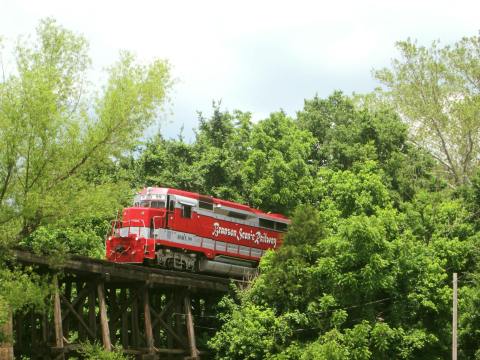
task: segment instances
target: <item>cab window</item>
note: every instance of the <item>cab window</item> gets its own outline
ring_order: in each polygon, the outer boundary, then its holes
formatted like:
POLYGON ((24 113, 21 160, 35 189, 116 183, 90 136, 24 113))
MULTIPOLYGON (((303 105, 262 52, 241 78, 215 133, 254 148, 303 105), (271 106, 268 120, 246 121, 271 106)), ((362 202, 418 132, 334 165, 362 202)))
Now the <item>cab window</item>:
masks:
POLYGON ((152 208, 165 208, 165 201, 157 200, 143 200, 143 201, 135 203, 135 206, 139 207, 152 208))
POLYGON ((151 207, 154 208, 165 208, 165 202, 163 201, 152 201, 151 203, 151 207))
POLYGON ((190 205, 182 204, 182 217, 185 218, 191 218, 192 212, 192 206, 190 205))

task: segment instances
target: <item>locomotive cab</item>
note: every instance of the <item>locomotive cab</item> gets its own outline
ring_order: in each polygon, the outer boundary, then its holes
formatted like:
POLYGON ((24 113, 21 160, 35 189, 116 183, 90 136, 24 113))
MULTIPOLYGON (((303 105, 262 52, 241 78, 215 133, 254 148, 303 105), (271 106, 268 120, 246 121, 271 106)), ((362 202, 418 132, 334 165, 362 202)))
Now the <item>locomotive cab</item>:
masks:
POLYGON ((137 263, 141 263, 147 258, 154 259, 155 243, 154 239, 158 236, 158 230, 167 227, 167 194, 160 191, 165 189, 157 189, 147 188, 135 196, 133 206, 122 210, 121 220, 115 220, 112 224, 111 236, 108 237, 106 243, 106 251, 107 259, 116 262, 137 263))

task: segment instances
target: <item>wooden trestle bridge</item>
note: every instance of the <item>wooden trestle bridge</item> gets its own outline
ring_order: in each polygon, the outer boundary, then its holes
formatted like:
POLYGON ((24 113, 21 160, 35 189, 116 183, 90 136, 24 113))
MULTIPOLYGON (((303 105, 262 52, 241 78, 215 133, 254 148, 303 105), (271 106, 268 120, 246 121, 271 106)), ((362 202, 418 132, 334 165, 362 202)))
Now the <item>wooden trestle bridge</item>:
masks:
POLYGON ((51 274, 53 285, 53 297, 50 311, 42 313, 31 312, 26 314, 15 315, 13 319, 13 330, 15 334, 14 356, 26 355, 32 359, 68 359, 69 355, 74 355, 81 343, 87 341, 101 343, 106 350, 111 350, 113 346, 120 345, 126 353, 133 355, 138 359, 208 359, 208 353, 201 350, 201 342, 197 333, 203 328, 202 341, 205 337, 205 331, 213 330, 215 326, 212 307, 229 288, 231 280, 207 275, 171 271, 147 267, 115 263, 83 257, 73 257, 65 261, 57 268, 46 258, 22 251, 16 251, 15 256, 18 263, 28 265, 34 265, 37 271, 51 274))

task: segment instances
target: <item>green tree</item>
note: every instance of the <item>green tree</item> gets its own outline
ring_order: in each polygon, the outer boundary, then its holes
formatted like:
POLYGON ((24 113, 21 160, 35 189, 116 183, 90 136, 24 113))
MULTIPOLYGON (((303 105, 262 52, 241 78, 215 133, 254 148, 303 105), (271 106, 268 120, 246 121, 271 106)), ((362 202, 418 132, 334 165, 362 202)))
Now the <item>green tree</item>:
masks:
POLYGON ((245 184, 245 196, 251 204, 260 208, 265 211, 271 211, 286 214, 291 213, 298 204, 311 202, 310 191, 313 185, 313 175, 314 169, 309 160, 314 142, 314 138, 309 131, 299 129, 295 122, 283 112, 271 113, 269 118, 261 121, 253 126, 249 144, 251 149, 245 159, 242 171, 245 184))
POLYGON ((480 157, 480 114, 479 110, 480 102, 480 36, 461 39, 453 45, 440 47, 439 42, 433 42, 429 49, 410 40, 398 42, 397 46, 401 57, 394 60, 390 69, 385 68, 375 72, 375 76, 385 87, 384 96, 399 112, 404 120, 409 123, 414 142, 433 155, 440 164, 451 184, 455 186, 467 183, 478 166, 480 157))
POLYGON ((460 356, 467 359, 480 359, 480 343, 479 339, 480 331, 480 318, 478 308, 480 305, 480 297, 479 274, 478 269, 467 276, 460 279, 461 288, 459 294, 459 344, 458 348, 460 356), (466 283, 470 286, 461 285, 466 283))
POLYGON ((221 303, 229 312, 226 324, 210 342, 210 346, 216 350, 219 355, 217 359, 227 360, 261 359, 268 358, 271 354, 276 352, 280 349, 285 338, 292 335, 291 334, 287 318, 277 317, 272 309, 250 304, 240 307, 228 299, 224 299, 221 303))
POLYGON ((137 185, 160 186, 169 186, 202 193, 230 200, 243 201, 244 186, 240 170, 248 151, 251 122, 249 113, 235 111, 231 114, 227 111, 221 111, 219 104, 214 103, 212 115, 208 118, 199 113, 200 126, 196 134, 195 141, 191 144, 186 143, 180 135, 178 139, 164 139, 160 134, 147 142, 134 166, 138 175, 137 185))
POLYGON ((194 145, 185 143, 181 137, 177 139, 165 139, 160 134, 147 141, 138 158, 135 163, 137 177, 134 182, 133 186, 164 186, 197 191, 203 190, 203 180, 201 176, 193 167, 197 160, 197 154, 195 150, 194 145))
POLYGON ((108 69, 108 79, 106 84, 96 96, 88 86, 87 76, 90 60, 87 54, 88 44, 84 38, 56 24, 54 20, 46 19, 41 22, 37 30, 37 38, 34 44, 20 42, 15 51, 16 70, 5 76, 0 85, 0 220, 2 237, 14 238, 27 236, 42 224, 49 223, 77 214, 88 213, 93 208, 112 213, 116 196, 114 189, 107 184, 98 184, 94 186, 87 181, 89 171, 99 163, 109 161, 132 149, 148 124, 152 121, 164 102, 166 93, 171 84, 168 63, 158 59, 147 65, 138 65, 130 53, 122 53, 118 62, 108 69))
POLYGON ((195 148, 197 160, 193 169, 203 178, 203 191, 214 196, 234 201, 245 202, 245 185, 243 181, 241 169, 248 152, 251 125, 250 114, 236 110, 232 114, 227 111, 222 112, 219 104, 213 103, 213 115, 208 120, 200 114, 200 125, 196 135, 195 148))
POLYGON ((338 90, 324 100, 316 96, 310 100, 305 100, 304 109, 297 114, 297 121, 300 128, 311 132, 315 137, 315 144, 311 159, 317 168, 322 167, 339 170, 345 170, 351 168, 355 163, 370 160, 375 160, 384 172, 384 180, 390 184, 389 189, 395 192, 394 197, 397 202, 404 200, 410 200, 417 189, 424 187, 433 182, 430 172, 433 162, 429 154, 418 149, 409 142, 407 125, 401 121, 398 115, 383 104, 372 107, 365 103, 356 104, 353 99, 345 95, 338 90))

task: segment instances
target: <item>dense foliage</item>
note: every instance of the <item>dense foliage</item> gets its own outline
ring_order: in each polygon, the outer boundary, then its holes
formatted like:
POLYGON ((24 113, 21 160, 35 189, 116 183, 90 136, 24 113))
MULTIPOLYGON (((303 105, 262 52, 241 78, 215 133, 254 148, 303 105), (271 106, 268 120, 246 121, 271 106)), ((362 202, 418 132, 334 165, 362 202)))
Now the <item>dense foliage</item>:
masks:
MULTIPOLYGON (((444 359, 450 354, 451 329, 451 275, 453 271, 462 273, 465 280, 475 278, 479 239, 470 207, 475 203, 475 189, 453 191, 430 174, 434 164, 427 154, 411 147, 407 141, 407 129, 396 116, 384 109, 374 113, 365 109, 355 109, 350 100, 337 93, 328 98, 306 101, 304 111, 299 113, 298 126, 315 129, 318 123, 325 122, 316 136, 318 146, 311 157, 316 163, 312 187, 309 191, 309 205, 297 206, 292 224, 281 249, 263 258, 261 264, 262 273, 247 291, 237 294, 236 301, 226 301, 224 324, 210 343, 220 359, 409 359, 444 359)), ((472 358, 480 345, 466 330, 461 337, 465 357, 472 358)), ((459 302, 466 309, 475 306, 476 287, 463 282, 461 291, 469 294, 459 302)), ((473 313, 463 316, 461 325, 475 330, 477 318, 473 313)))
MULTIPOLYGON (((211 116, 200 115, 195 140, 188 144, 181 136, 170 140, 157 133, 138 146, 143 131, 161 107, 170 84, 167 63, 158 60, 147 66, 138 65, 130 54, 122 54, 118 63, 109 68, 107 85, 96 95, 85 93, 85 73, 89 65, 86 40, 48 20, 40 23, 36 44, 21 43, 16 52, 17 70, 0 82, 0 256, 7 254, 6 249, 20 244, 34 251, 58 258, 72 253, 98 257, 103 256, 103 240, 116 211, 128 202, 133 191, 143 186, 168 186, 204 193, 291 216, 292 223, 280 250, 268 253, 261 261, 261 273, 247 289, 230 295, 220 302, 219 328, 208 344, 217 359, 445 359, 450 355, 452 272, 460 273, 459 308, 459 354, 466 359, 480 359, 480 293, 478 261, 480 214, 480 175, 478 167, 478 38, 463 39, 452 47, 426 49, 408 41, 399 44, 403 59, 395 61, 392 68, 375 73, 386 86, 381 96, 368 95, 359 102, 338 91, 325 98, 309 98, 294 117, 280 111, 254 123, 249 112, 225 112, 215 103, 211 116)), ((49 292, 48 281, 29 270, 0 267, 0 326, 10 311, 43 307, 49 292)), ((122 359, 121 353, 104 354, 96 344, 84 344, 84 358, 122 359)))
POLYGON ((104 351, 103 346, 97 343, 91 343, 87 342, 82 344, 78 352, 82 357, 82 359, 89 360, 128 360, 132 359, 132 357, 124 354, 121 347, 116 347, 110 352, 104 351))

